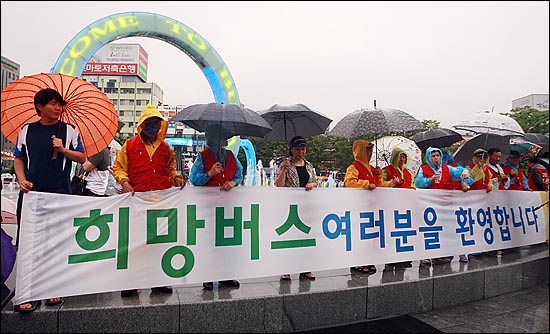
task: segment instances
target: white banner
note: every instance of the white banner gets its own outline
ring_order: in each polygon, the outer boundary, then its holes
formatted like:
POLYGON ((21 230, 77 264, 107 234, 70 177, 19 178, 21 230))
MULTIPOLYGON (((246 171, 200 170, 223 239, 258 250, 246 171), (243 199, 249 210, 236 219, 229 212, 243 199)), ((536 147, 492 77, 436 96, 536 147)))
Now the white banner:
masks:
POLYGON ((144 193, 126 194, 103 198, 30 192, 24 196, 19 252, 17 258, 17 267, 15 304, 31 300, 170 285, 180 285, 227 279, 257 278, 283 274, 344 268, 356 265, 377 264, 480 252, 545 242, 548 222, 548 205, 540 207, 549 197, 543 192, 503 191, 471 191, 421 190, 378 188, 373 191, 345 188, 323 188, 306 192, 301 188, 241 187, 225 192, 216 188, 188 186, 182 190, 176 188, 144 193))

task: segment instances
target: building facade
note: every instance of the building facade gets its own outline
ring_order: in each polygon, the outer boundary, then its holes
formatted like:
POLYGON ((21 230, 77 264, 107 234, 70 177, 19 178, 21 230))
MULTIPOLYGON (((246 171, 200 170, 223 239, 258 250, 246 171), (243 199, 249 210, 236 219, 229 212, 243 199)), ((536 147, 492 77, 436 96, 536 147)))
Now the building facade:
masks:
POLYGON ((528 106, 541 111, 549 110, 549 94, 532 94, 516 99, 512 100, 512 109, 520 108, 528 106))
POLYGON ((82 74, 82 79, 91 83, 106 94, 108 98, 112 101, 119 117, 119 121, 125 124, 120 130, 120 134, 132 136, 137 133, 137 123, 142 112, 146 105, 150 103, 156 106, 162 103, 163 95, 162 89, 155 83, 150 83, 144 82, 137 76, 105 75, 86 75, 82 74))

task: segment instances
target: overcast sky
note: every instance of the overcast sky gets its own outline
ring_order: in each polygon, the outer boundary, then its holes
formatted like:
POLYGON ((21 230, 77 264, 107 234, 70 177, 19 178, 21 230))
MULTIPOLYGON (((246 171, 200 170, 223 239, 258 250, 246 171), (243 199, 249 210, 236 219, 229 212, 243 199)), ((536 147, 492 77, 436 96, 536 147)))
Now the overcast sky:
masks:
MULTIPOLYGON (((528 95, 549 93, 549 2, 331 2, 156 2, 123 1, 111 2, 1 1, 1 54, 21 65, 21 76, 50 71, 64 48, 71 39, 91 23, 112 14, 130 11, 144 11, 167 16, 188 26, 200 34, 216 50, 230 70, 242 103, 253 110, 265 109, 274 104, 302 103, 333 119, 330 129, 344 116, 360 108, 372 108, 375 99, 378 107, 400 109, 421 120, 439 120, 442 127, 449 127, 465 117, 480 111, 493 109, 498 113, 509 112, 514 99, 528 95)), ((164 91, 164 103, 172 105, 214 102, 214 98, 206 79, 195 63, 181 51, 161 40, 140 37, 120 39, 116 43, 140 43, 149 55, 148 81, 157 83, 164 91)))

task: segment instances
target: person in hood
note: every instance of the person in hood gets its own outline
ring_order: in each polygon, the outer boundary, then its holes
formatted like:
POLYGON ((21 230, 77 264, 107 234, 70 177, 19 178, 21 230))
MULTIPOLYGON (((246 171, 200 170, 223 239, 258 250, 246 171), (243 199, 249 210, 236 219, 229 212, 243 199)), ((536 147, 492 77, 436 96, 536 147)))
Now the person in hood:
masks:
MULTIPOLYGON (((455 186, 452 181, 459 181, 462 191, 467 192, 470 188, 473 182, 473 178, 470 174, 467 168, 459 166, 454 167, 443 163, 442 158, 443 154, 440 148, 432 147, 428 147, 425 154, 426 164, 422 165, 415 178, 414 183, 417 189, 439 189, 454 190, 455 186)), ((449 255, 448 257, 443 257, 431 259, 424 259, 419 262, 423 265, 429 265, 439 263, 450 263, 454 257, 449 255)), ((464 261, 464 257, 460 258, 464 261)))
POLYGON ((426 150, 426 164, 422 165, 417 174, 414 180, 415 187, 418 189, 443 189, 454 190, 452 180, 460 181, 461 189, 465 192, 469 190, 473 180, 467 168, 459 166, 454 167, 449 165, 443 164, 441 159, 442 155, 441 149, 434 147, 428 147, 426 150))
MULTIPOLYGON (((137 135, 128 139, 117 154, 113 167, 114 176, 116 180, 122 187, 122 193, 129 193, 142 192, 167 189, 175 185, 181 189, 185 186, 184 176, 176 172, 175 153, 165 140, 168 123, 157 109, 149 103, 142 112, 137 125, 137 135)), ((172 293, 172 286, 154 287, 152 290, 164 293, 172 293)), ((121 291, 121 297, 129 297, 136 293, 135 289, 121 291)))
MULTIPOLYGON (((358 139, 353 142, 352 149, 354 160, 347 168, 344 180, 344 186, 348 188, 359 188, 373 190, 384 184, 383 173, 380 167, 375 167, 370 164, 370 161, 372 156, 374 144, 366 140, 358 139)), ((362 265, 350 267, 350 271, 354 271, 367 274, 374 274, 377 270, 375 265, 362 265)), ((387 183, 391 184, 392 180, 387 183)))
POLYGON ((396 146, 392 150, 390 161, 390 165, 383 167, 384 179, 386 182, 390 182, 389 186, 396 188, 415 188, 413 183, 414 177, 412 172, 407 168, 406 164, 409 157, 406 152, 402 149, 396 146))
MULTIPOLYGON (((200 186, 219 187, 221 191, 229 191, 243 182, 243 168, 241 163, 235 156, 231 150, 225 149, 228 144, 227 139, 233 136, 222 126, 218 124, 214 124, 207 127, 205 131, 206 147, 196 158, 191 168, 190 175, 190 182, 195 186, 200 186)), ((240 282, 234 279, 219 281, 219 285, 235 288, 240 288, 240 282)), ((203 282, 203 289, 208 290, 213 290, 214 282, 203 282)))
MULTIPOLYGON (((390 158, 390 164, 382 169, 384 179, 389 187, 409 189, 415 189, 413 182, 414 178, 413 173, 407 168, 406 164, 409 158, 407 153, 402 149, 396 146, 392 150, 390 158)), ((412 261, 403 261, 399 262, 388 263, 388 265, 396 267, 412 267, 412 261)))

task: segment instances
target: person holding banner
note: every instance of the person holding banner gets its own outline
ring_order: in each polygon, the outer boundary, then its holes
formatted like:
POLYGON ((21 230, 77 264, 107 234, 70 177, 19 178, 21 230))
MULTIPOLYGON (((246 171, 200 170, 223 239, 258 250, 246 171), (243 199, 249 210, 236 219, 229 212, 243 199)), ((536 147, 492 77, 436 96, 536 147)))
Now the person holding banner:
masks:
MULTIPOLYGON (((307 148, 307 143, 304 137, 300 136, 294 136, 289 142, 289 157, 284 158, 278 167, 277 173, 277 177, 275 182, 277 187, 299 187, 309 191, 317 187, 317 179, 314 167, 310 162, 305 159, 307 148)), ((301 272, 300 276, 311 280, 315 280, 315 275, 310 272, 301 272)), ((282 280, 291 280, 290 274, 284 274, 279 278, 282 280)))
MULTIPOLYGON (((488 193, 494 189, 492 180, 493 178, 493 174, 492 169, 487 166, 489 155, 487 151, 482 148, 479 148, 474 151, 472 159, 473 163, 466 165, 474 181, 471 186, 471 190, 484 190, 488 193)), ((459 254, 459 261, 465 263, 469 262, 468 254, 459 254)))
POLYGON ((493 174, 487 164, 489 156, 487 151, 481 148, 477 148, 474 152, 472 159, 473 163, 466 165, 469 171, 473 178, 473 182, 471 186, 471 190, 484 190, 487 192, 493 191, 493 181, 492 183, 493 174))
MULTIPOLYGON (((117 154, 113 167, 114 175, 118 183, 122 185, 122 193, 132 193, 149 191, 167 189, 173 186, 184 188, 185 184, 184 177, 176 172, 176 166, 175 153, 165 140, 168 124, 161 113, 152 105, 148 104, 142 112, 137 125, 138 135, 128 139, 117 154)), ((151 288, 155 291, 171 294, 173 290, 171 286, 151 288)), ((121 297, 129 297, 135 294, 137 290, 121 290, 121 297)))
POLYGON ((454 167, 442 163, 441 159, 442 153, 441 149, 434 147, 428 147, 426 150, 426 163, 420 167, 414 181, 414 185, 419 189, 444 189, 453 190, 452 184, 452 180, 460 181, 462 191, 467 192, 473 182, 473 180, 467 168, 458 166, 454 167))
MULTIPOLYGON (((414 181, 416 188, 421 189, 439 189, 454 190, 453 180, 459 181, 462 191, 467 192, 474 181, 467 168, 458 166, 454 167, 449 165, 443 164, 441 160, 442 154, 441 148, 433 147, 427 147, 425 157, 427 163, 420 167, 414 181)), ((422 264, 428 265, 436 262, 441 263, 447 263, 452 261, 453 256, 445 257, 431 259, 424 259, 419 262, 422 264)))
POLYGON ((549 179, 548 170, 540 163, 539 158, 536 157, 527 159, 527 168, 526 172, 528 181, 529 188, 534 191, 548 191, 549 187, 549 179))
POLYGON ((390 159, 390 164, 382 169, 385 182, 390 182, 389 185, 390 187, 399 188, 410 188, 415 189, 413 182, 414 177, 412 172, 406 167, 408 156, 406 152, 402 149, 397 146, 393 148, 390 159))
MULTIPOLYGON (((384 181, 384 175, 381 168, 370 165, 370 162, 372 157, 374 144, 366 140, 358 139, 353 142, 352 149, 353 155, 355 160, 347 167, 344 179, 344 186, 348 188, 361 188, 371 190, 375 189, 383 184, 389 186, 395 182, 393 179, 387 182, 384 181)), ((377 270, 375 265, 350 266, 350 271, 354 271, 367 274, 374 274, 377 270)))
MULTIPOLYGON (((383 173, 384 179, 389 186, 395 188, 415 189, 413 182, 414 177, 412 172, 408 169, 406 165, 408 158, 407 152, 397 146, 392 149, 390 160, 390 165, 386 166, 382 169, 383 173)), ((402 261, 404 262, 387 263, 391 266, 408 267, 412 267, 412 261, 402 261)))
POLYGON ((493 176, 491 180, 493 184, 493 190, 497 190, 506 189, 510 186, 510 179, 503 169, 500 164, 502 157, 502 152, 500 148, 493 147, 488 150, 489 159, 487 165, 491 169, 493 176))
MULTIPOLYGON (((14 169, 20 189, 16 213, 18 226, 20 226, 22 209, 23 194, 32 191, 66 194, 71 194, 70 177, 73 161, 83 163, 86 159, 85 151, 77 127, 72 124, 61 122, 60 117, 66 104, 58 90, 46 88, 37 92, 34 97, 34 105, 40 120, 36 122, 25 124, 19 133, 14 151, 14 169)), ((33 312, 42 301, 32 301, 13 306, 15 312, 33 312)), ((62 297, 46 299, 46 305, 56 305, 64 302, 62 297)), ((16 239, 16 246, 19 244, 19 232, 16 239)))
MULTIPOLYGON (((506 190, 529 190, 528 181, 524 173, 519 164, 520 160, 520 156, 519 152, 515 150, 511 150, 506 161, 502 164, 502 168, 505 174, 508 175, 510 182, 509 186, 506 190)), ((501 185, 501 189, 505 189, 503 185, 501 185)))
MULTIPOLYGON (((232 151, 225 148, 228 144, 227 140, 232 135, 218 123, 207 127, 205 131, 206 147, 197 157, 193 163, 190 173, 190 182, 195 186, 202 186, 219 187, 221 191, 229 191, 243 182, 243 168, 241 163, 234 155, 232 151)), ((219 281, 219 285, 238 288, 240 284, 236 279, 219 281)), ((213 290, 214 282, 203 282, 203 288, 206 290, 213 290)))

